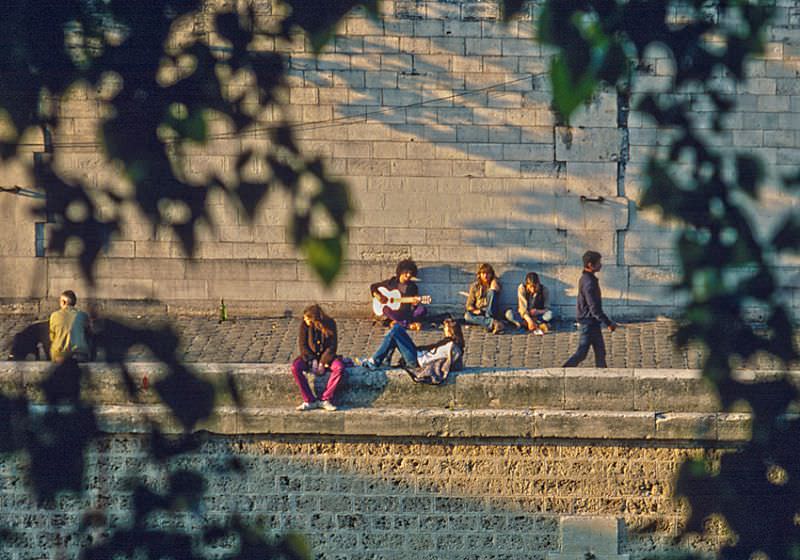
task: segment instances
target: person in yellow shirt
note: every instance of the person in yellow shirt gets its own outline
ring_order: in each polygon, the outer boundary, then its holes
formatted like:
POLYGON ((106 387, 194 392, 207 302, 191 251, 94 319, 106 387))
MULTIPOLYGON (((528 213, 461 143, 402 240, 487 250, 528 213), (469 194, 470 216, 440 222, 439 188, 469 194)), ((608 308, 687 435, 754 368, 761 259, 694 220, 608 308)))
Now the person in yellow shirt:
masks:
POLYGON ((75 308, 77 300, 76 294, 71 290, 65 290, 60 297, 60 309, 52 313, 49 318, 50 350, 51 360, 59 364, 70 357, 78 361, 88 361, 90 353, 88 340, 89 336, 89 318, 86 313, 75 308))

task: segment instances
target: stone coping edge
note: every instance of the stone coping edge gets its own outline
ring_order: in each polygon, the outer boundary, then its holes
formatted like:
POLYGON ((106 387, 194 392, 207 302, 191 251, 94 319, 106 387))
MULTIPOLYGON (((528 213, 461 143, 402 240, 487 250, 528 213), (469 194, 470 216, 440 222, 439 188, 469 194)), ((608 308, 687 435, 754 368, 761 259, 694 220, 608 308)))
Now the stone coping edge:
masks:
MULTIPOLYGON (((355 367, 350 369, 336 397, 338 403, 351 410, 364 408, 387 409, 511 410, 618 411, 622 412, 715 414, 723 411, 717 395, 698 370, 577 368, 573 369, 472 368, 456 374, 444 385, 433 387, 413 383, 402 369, 370 371, 355 367)), ((234 405, 226 389, 226 374, 232 374, 246 405, 266 409, 290 407, 299 403, 299 393, 286 364, 262 363, 198 363, 190 366, 200 375, 220 387, 218 406, 234 405)), ((0 390, 24 394, 34 402, 44 402, 38 384, 50 369, 48 362, 0 362, 0 390)), ((133 404, 114 368, 106 363, 90 363, 85 398, 100 405, 125 406, 133 404)), ((155 390, 143 390, 145 375, 151 387, 166 372, 165 365, 154 362, 131 362, 125 365, 139 387, 137 398, 142 405, 160 404, 155 390)), ((779 376, 781 372, 744 370, 737 374, 742 381, 768 380, 779 376)), ((787 377, 800 385, 800 373, 791 371, 787 377)), ((749 412, 745 404, 740 404, 728 412, 749 412)))
MULTIPOLYGON (((239 408, 225 406, 216 408, 214 416, 195 429, 221 435, 299 435, 452 438, 574 439, 591 440, 665 441, 681 441, 693 443, 741 443, 749 440, 751 435, 751 415, 744 413, 657 413, 614 411, 569 411, 545 409, 515 410, 351 409, 328 412, 321 410, 299 412, 292 408, 239 408)), ((100 431, 107 433, 147 433, 154 422, 166 433, 180 434, 180 428, 165 406, 157 405, 137 406, 101 406, 96 409, 100 431)), ((32 413, 45 413, 48 405, 31 405, 32 413)))

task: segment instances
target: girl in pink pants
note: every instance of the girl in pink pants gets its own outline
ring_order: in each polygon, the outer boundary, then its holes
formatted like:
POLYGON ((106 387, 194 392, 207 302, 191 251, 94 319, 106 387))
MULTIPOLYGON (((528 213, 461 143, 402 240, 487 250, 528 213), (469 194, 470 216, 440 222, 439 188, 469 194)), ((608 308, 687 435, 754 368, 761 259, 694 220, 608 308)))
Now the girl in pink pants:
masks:
POLYGON ((320 407, 329 411, 335 411, 337 408, 332 401, 336 388, 341 380, 344 369, 344 365, 340 356, 336 356, 337 344, 337 330, 335 321, 323 311, 319 305, 315 304, 304 309, 298 337, 299 355, 292 363, 291 370, 295 380, 299 387, 303 401, 296 409, 300 411, 305 411, 320 407), (329 370, 330 374, 326 387, 319 399, 316 398, 309 385, 303 372, 310 372, 316 375, 323 375, 329 370))

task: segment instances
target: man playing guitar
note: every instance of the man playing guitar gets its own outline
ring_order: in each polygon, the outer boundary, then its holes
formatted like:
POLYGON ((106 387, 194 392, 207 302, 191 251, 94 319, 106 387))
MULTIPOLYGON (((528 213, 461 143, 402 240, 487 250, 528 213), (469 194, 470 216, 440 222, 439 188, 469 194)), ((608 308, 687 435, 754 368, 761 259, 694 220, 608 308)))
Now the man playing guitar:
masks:
POLYGON ((395 276, 383 281, 375 283, 370 286, 370 292, 375 303, 374 307, 377 316, 379 310, 382 311, 381 316, 406 328, 418 331, 421 327, 419 321, 427 312, 426 307, 420 303, 423 299, 419 294, 418 288, 416 283, 417 265, 412 259, 404 259, 397 264, 395 276), (398 307, 391 304, 391 297, 387 297, 387 292, 399 292, 402 302, 396 310, 390 307, 398 307))

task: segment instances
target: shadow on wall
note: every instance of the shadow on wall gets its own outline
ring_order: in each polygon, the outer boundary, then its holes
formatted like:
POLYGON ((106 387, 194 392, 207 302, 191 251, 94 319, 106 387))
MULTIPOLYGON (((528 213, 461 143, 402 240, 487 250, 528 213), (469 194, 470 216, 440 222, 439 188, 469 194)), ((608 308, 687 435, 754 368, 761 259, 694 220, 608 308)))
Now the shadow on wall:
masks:
MULTIPOLYGON (((627 530, 595 533, 591 545, 608 549, 608 554, 617 553, 620 544, 626 552, 675 551, 675 540, 665 528, 678 513, 670 495, 632 495, 628 487, 636 481, 619 479, 620 457, 634 450, 575 447, 568 449, 557 446, 414 439, 405 441, 337 441, 319 436, 279 437, 242 439, 227 449, 217 449, 215 456, 234 455, 247 465, 249 487, 265 489, 254 498, 258 505, 252 508, 271 522, 273 530, 304 533, 318 558, 381 558, 390 559, 543 558, 559 551, 583 554, 589 543, 581 542, 560 541, 565 516, 610 516, 623 519, 627 530), (641 515, 641 511, 658 511, 660 515, 641 515), (653 522, 663 515, 664 522, 653 522)), ((223 503, 233 501, 238 497, 217 486, 214 478, 208 494, 223 503)), ((646 472, 655 468, 657 450, 640 450, 644 460, 639 464, 646 472)), ((676 474, 651 472, 652 480, 676 474)))
MULTIPOLYGON (((574 306, 574 285, 580 273, 580 257, 587 248, 600 251, 606 258, 606 287, 607 305, 627 305, 628 287, 626 272, 613 270, 620 247, 614 227, 592 230, 559 224, 560 200, 566 197, 577 199, 582 192, 591 193, 595 182, 617 194, 616 161, 602 161, 602 178, 584 162, 576 162, 569 173, 581 175, 585 183, 569 193, 566 163, 556 161, 556 122, 550 109, 551 95, 546 69, 547 58, 533 39, 514 38, 513 30, 498 24, 497 36, 514 45, 515 55, 507 57, 469 51, 474 48, 490 48, 494 41, 476 41, 458 36, 446 36, 447 21, 429 20, 430 27, 443 26, 442 32, 415 38, 407 44, 407 52, 388 52, 382 37, 337 37, 334 51, 317 59, 292 55, 291 68, 302 73, 303 82, 311 87, 347 90, 348 100, 337 99, 320 117, 339 119, 349 141, 360 146, 357 154, 344 145, 330 147, 334 159, 342 161, 344 172, 360 174, 403 177, 422 177, 424 160, 460 161, 464 167, 452 172, 463 195, 450 201, 455 207, 442 214, 439 223, 425 222, 426 242, 434 240, 439 251, 429 261, 470 263, 487 262, 507 269, 498 271, 504 283, 502 305, 514 305, 516 286, 528 271, 539 271, 556 307, 574 306), (374 141, 409 142, 408 159, 395 161, 384 154, 372 153, 374 141), (366 67, 366 54, 381 55, 381 73, 366 67), (420 155, 409 152, 414 144, 420 155)), ((463 306, 465 298, 458 293, 467 290, 474 272, 455 266, 426 268, 422 277, 421 291, 433 295, 434 307, 445 305, 450 310, 463 306)), ((608 114, 609 104, 599 103, 588 119, 616 122, 616 114, 608 114)), ((332 133, 327 129, 316 131, 313 125, 297 132, 308 140, 326 140, 332 133)), ((382 34, 383 22, 374 22, 376 34, 382 34)), ((416 227, 413 219, 395 225, 416 227)), ((387 209, 395 201, 386 198, 387 209)))
MULTIPOLYGON (((488 161, 518 175, 520 171, 520 160, 535 153, 552 162, 552 126, 536 126, 532 113, 526 121, 522 112, 513 119, 505 117, 505 110, 550 110, 549 84, 544 61, 530 68, 509 67, 501 56, 466 56, 465 37, 434 37, 421 38, 430 42, 430 53, 384 52, 385 45, 367 37, 350 46, 337 42, 337 53, 325 53, 319 58, 292 56, 289 64, 293 71, 302 72, 304 81, 316 88, 343 88, 349 92, 348 101, 335 106, 336 115, 322 114, 320 127, 331 118, 346 119, 338 125, 348 131, 349 141, 387 140, 381 130, 370 131, 369 123, 391 127, 401 139, 435 143, 435 151, 460 151, 462 160, 488 161), (352 66, 349 55, 362 56, 367 54, 381 55, 380 73, 369 67, 352 66), (448 61, 452 59, 465 67, 457 74, 448 61), (365 120, 348 124, 346 118, 360 118, 365 120), (514 151, 504 155, 504 144, 514 151), (349 127, 363 126, 351 133, 349 127)), ((543 60, 539 47, 532 39, 526 39, 530 48, 510 60, 522 55, 543 60)), ((297 128, 299 138, 314 139, 317 126, 311 124, 297 128)), ((323 135, 328 133, 329 124, 322 131, 323 135)), ((368 152, 361 157, 370 158, 368 152)))
MULTIPOLYGON (((463 316, 468 291, 475 278, 477 266, 473 267, 443 264, 431 266, 421 266, 419 271, 420 285, 420 293, 432 295, 432 309, 452 312, 457 317, 463 316)), ((546 266, 527 266, 516 264, 496 264, 490 262, 495 270, 501 285, 500 303, 502 309, 517 309, 517 286, 524 282, 527 272, 537 272, 551 299, 550 305, 558 307, 557 311, 566 306, 574 307, 574 296, 581 269, 575 266, 575 285, 568 285, 547 269, 554 268, 546 266)), ((616 302, 610 299, 612 305, 616 302)), ((564 314, 559 313, 559 318, 564 314)))
MULTIPOLYGON (((506 289, 509 279, 515 286, 523 281, 526 271, 536 271, 550 292, 550 304, 557 308, 560 316, 573 315, 578 283, 582 268, 582 256, 586 250, 599 251, 603 257, 603 269, 599 275, 603 296, 604 307, 613 314, 615 307, 622 312, 631 306, 643 306, 662 312, 675 307, 675 298, 668 288, 669 282, 664 278, 674 278, 674 266, 661 267, 649 265, 638 267, 625 261, 619 233, 625 224, 617 225, 614 221, 618 206, 606 201, 590 201, 573 204, 572 213, 559 215, 559 186, 555 183, 536 189, 534 183, 529 189, 519 188, 500 193, 494 196, 511 199, 506 205, 513 208, 508 217, 495 219, 465 220, 462 226, 466 231, 465 238, 478 247, 478 253, 496 257, 496 261, 509 263, 501 275, 506 289), (598 216, 598 225, 591 222, 592 216, 598 216), (497 228, 498 223, 506 229, 497 228)), ((633 315, 649 313, 632 307, 633 315)), ((506 293, 502 300, 507 303, 513 294, 506 293)), ((575 198, 579 200, 577 195, 566 193, 575 198)))

